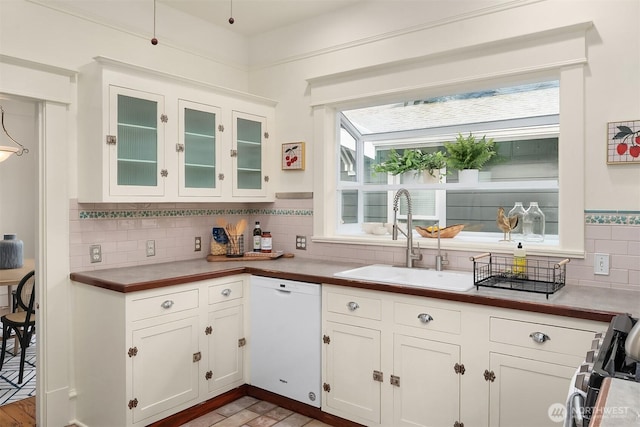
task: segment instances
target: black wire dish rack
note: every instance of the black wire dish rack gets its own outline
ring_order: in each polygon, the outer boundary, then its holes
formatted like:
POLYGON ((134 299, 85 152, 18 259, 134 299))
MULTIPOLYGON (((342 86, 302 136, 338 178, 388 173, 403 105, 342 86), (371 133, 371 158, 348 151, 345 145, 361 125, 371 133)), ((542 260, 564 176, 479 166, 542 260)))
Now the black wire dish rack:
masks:
POLYGON ((514 257, 492 255, 491 253, 485 253, 470 258, 474 266, 474 284, 476 288, 485 287, 497 288, 545 294, 547 299, 566 284, 566 265, 570 259, 564 259, 559 261, 539 260, 525 258, 524 264, 516 264, 514 257))

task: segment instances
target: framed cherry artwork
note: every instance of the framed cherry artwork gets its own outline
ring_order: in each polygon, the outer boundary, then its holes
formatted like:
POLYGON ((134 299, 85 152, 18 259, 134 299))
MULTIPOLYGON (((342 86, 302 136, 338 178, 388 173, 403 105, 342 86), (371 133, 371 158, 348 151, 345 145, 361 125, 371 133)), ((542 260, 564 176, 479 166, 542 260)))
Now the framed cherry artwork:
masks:
POLYGON ((633 163, 640 164, 640 120, 632 120, 634 121, 609 122, 607 126, 607 164, 629 164, 633 163))
POLYGON ((305 170, 305 142, 294 142, 292 143, 286 143, 282 144, 282 170, 305 170))

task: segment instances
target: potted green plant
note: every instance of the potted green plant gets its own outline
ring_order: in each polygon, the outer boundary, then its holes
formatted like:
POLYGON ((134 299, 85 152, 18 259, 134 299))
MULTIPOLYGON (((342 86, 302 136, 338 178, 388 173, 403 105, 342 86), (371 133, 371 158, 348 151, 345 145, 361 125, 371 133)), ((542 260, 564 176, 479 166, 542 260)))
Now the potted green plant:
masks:
POLYGON ((383 162, 372 166, 376 173, 388 173, 394 175, 406 174, 412 172, 415 179, 424 173, 432 177, 436 182, 440 182, 441 171, 447 167, 447 159, 445 153, 440 151, 432 152, 425 152, 420 149, 404 149, 401 155, 396 149, 391 149, 388 158, 383 162))
POLYGON ((496 155, 495 147, 493 139, 487 139, 485 134, 481 139, 477 139, 471 132, 468 136, 458 135, 455 142, 449 142, 443 143, 448 154, 447 161, 448 166, 459 171, 459 183, 469 184, 478 182, 478 173, 488 161, 496 155))

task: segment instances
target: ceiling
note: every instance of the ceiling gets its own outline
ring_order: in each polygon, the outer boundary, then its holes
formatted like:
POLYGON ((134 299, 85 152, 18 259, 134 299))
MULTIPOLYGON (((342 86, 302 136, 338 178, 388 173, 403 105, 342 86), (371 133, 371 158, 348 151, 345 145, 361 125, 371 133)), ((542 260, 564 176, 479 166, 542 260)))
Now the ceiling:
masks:
POLYGON ((252 36, 263 33, 316 16, 340 10, 369 0, 156 0, 161 4, 169 6, 189 15, 191 15, 245 36, 252 36), (231 24, 228 23, 232 10, 235 23, 231 24))

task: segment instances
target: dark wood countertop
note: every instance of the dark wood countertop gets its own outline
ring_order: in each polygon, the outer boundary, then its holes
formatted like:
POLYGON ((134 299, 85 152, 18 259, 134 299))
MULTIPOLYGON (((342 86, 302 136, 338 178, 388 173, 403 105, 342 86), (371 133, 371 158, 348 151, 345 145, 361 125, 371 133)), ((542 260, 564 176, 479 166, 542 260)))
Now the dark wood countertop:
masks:
POLYGON ((617 313, 629 313, 636 317, 640 316, 640 292, 568 285, 546 299, 545 295, 509 290, 485 288, 475 289, 465 292, 456 292, 362 281, 334 277, 334 273, 362 266, 362 264, 330 262, 296 258, 280 259, 267 261, 211 262, 204 260, 194 260, 72 273, 70 277, 73 281, 124 293, 146 290, 245 273, 255 275, 315 283, 322 283, 447 300, 570 317, 607 322, 617 313))

